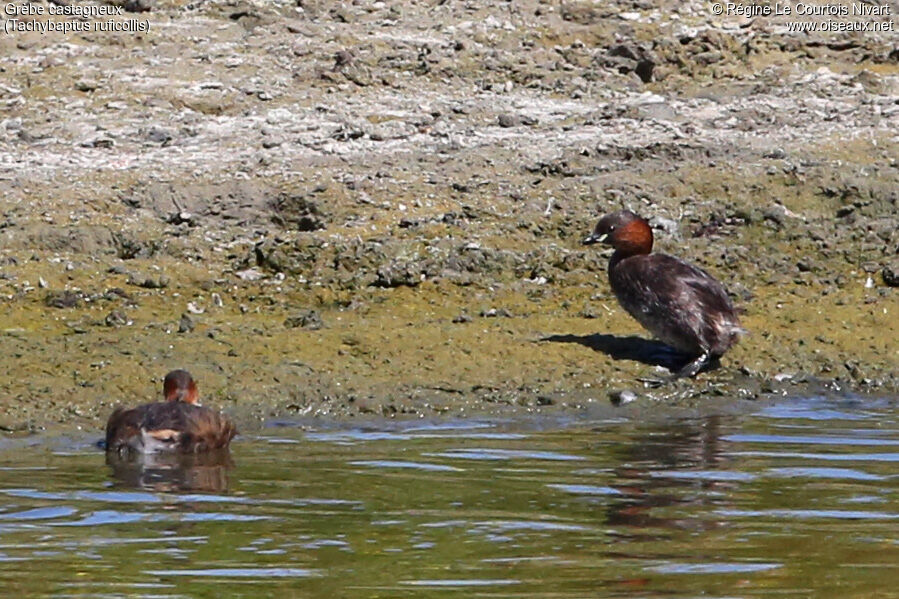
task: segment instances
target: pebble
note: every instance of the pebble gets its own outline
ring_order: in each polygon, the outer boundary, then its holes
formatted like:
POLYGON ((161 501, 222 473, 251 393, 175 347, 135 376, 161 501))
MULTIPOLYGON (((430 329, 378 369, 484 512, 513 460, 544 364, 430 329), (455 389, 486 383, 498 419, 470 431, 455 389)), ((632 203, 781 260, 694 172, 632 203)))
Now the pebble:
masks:
POLYGON ((129 278, 128 282, 129 284, 149 289, 161 289, 167 287, 170 281, 169 277, 165 275, 161 275, 157 278, 132 274, 129 278))
POLYGON ((63 291, 50 291, 45 298, 45 304, 49 307, 51 307, 63 309, 77 307, 81 302, 81 295, 69 290, 65 290, 63 291))
POLYGON ((612 404, 618 406, 633 402, 637 399, 637 394, 629 390, 615 390, 610 393, 609 397, 612 404))
POLYGON ((251 282, 260 280, 265 276, 263 272, 256 268, 248 269, 236 272, 235 275, 242 280, 251 282))
POLYGON ((149 12, 153 7, 156 0, 125 0, 123 7, 124 6, 125 11, 130 12, 149 12))
POLYGON ((313 310, 306 310, 308 311, 303 311, 287 318, 284 322, 285 327, 290 328, 302 328, 310 330, 316 330, 321 329, 324 325, 323 321, 317 311, 313 310))
POLYGON ((99 83, 93 80, 87 79, 80 79, 75 84, 75 89, 82 92, 90 92, 94 91, 99 88, 99 83))
POLYGON ((498 116, 498 123, 500 127, 507 128, 516 127, 522 123, 521 119, 516 115, 505 113, 498 116))
POLYGON ((174 137, 174 133, 167 129, 153 126, 146 132, 146 139, 149 141, 154 143, 165 144, 169 143, 174 137))
POLYGON ((126 315, 120 310, 113 310, 105 316, 104 322, 107 327, 117 327, 131 325, 132 321, 128 319, 126 315))
POLYGON ((195 327, 195 323, 191 317, 186 313, 181 315, 178 332, 181 333, 188 333, 193 331, 195 327))
POLYGON ((885 284, 890 287, 899 287, 899 262, 893 264, 884 266, 881 272, 882 277, 885 284))
POLYGON ((113 139, 106 137, 100 137, 84 141, 80 145, 84 147, 103 148, 108 149, 115 147, 115 142, 113 139))
POLYGON ((678 231, 678 222, 669 218, 658 216, 654 216, 649 219, 649 223, 652 228, 663 231, 668 235, 676 235, 678 231))

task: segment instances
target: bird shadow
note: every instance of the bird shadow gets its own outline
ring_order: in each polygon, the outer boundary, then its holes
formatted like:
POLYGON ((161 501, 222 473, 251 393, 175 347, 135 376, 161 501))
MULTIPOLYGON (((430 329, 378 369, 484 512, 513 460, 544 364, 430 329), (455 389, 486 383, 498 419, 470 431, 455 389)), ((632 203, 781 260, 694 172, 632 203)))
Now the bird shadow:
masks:
POLYGON ((634 336, 623 337, 609 334, 602 334, 580 335, 566 334, 564 335, 553 335, 542 338, 541 341, 546 341, 560 343, 576 343, 605 354, 616 360, 629 360, 636 361, 653 366, 661 366, 672 372, 677 372, 691 361, 690 357, 663 343, 634 336))

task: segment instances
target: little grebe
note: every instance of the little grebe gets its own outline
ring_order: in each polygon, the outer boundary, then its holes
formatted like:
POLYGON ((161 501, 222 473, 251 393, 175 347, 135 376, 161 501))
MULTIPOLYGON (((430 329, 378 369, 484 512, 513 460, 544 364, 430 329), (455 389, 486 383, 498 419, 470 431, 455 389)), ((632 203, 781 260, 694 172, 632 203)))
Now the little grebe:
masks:
POLYGON ((106 450, 116 452, 135 451, 141 453, 152 453, 162 451, 189 453, 226 448, 237 431, 229 419, 222 414, 197 404, 198 392, 197 387, 190 374, 184 370, 174 370, 167 374, 164 381, 164 395, 165 401, 141 405, 130 409, 120 407, 115 410, 107 422, 106 435, 106 450))
POLYGON ((735 309, 722 285, 704 270, 677 258, 661 253, 651 253, 653 242, 652 230, 647 222, 631 211, 624 210, 604 216, 584 243, 591 244, 604 242, 616 249, 610 260, 608 270, 611 287, 621 306, 644 327, 663 342, 690 356, 692 360, 675 374, 675 378, 693 376, 709 363, 724 354, 745 331, 740 325, 735 309))

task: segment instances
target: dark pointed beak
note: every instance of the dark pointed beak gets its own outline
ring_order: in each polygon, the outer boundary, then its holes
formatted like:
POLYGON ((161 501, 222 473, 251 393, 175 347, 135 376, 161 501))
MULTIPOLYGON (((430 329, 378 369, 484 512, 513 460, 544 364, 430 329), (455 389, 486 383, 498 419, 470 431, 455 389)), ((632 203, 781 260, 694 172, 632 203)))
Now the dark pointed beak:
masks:
POLYGON ((591 245, 604 242, 608 236, 605 234, 601 234, 593 233, 583 240, 583 245, 591 245))

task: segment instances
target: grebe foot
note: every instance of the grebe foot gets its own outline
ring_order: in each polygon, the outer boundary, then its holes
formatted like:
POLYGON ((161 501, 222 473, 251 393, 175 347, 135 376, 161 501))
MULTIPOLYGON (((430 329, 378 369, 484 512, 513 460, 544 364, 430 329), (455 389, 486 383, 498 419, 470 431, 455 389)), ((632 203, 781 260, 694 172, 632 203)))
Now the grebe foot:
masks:
POLYGON ((657 379, 646 377, 638 377, 637 380, 642 383, 646 387, 655 389, 660 387, 667 383, 672 382, 673 378, 668 377, 661 379, 657 379))
POLYGON ((670 380, 675 380, 681 378, 690 378, 694 376, 708 364, 710 359, 710 356, 708 352, 703 352, 701 355, 686 365, 673 376, 670 380))

